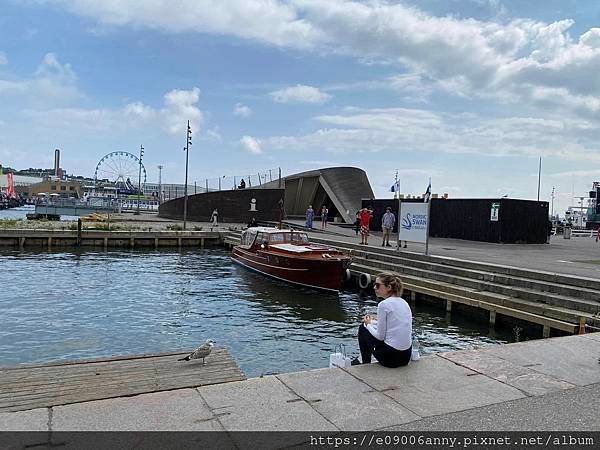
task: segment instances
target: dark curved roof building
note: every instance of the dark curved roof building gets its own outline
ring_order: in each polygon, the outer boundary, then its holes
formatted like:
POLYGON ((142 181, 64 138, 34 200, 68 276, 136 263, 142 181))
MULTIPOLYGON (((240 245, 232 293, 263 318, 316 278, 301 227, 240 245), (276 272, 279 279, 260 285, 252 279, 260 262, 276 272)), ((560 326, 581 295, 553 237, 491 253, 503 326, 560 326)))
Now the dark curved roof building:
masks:
MULTIPOLYGON (((354 223, 355 213, 361 208, 362 200, 374 198, 373 191, 364 170, 352 167, 330 167, 295 174, 255 187, 242 189, 215 191, 188 196, 188 210, 187 219, 191 221, 209 221, 213 210, 218 209, 220 222, 248 222, 253 216, 258 220, 279 220, 282 202, 286 217, 304 217, 308 205, 312 205, 316 216, 320 215, 320 210, 323 205, 328 207, 330 220, 338 220, 348 223, 354 223)), ((183 198, 179 198, 163 203, 159 209, 159 216, 181 220, 183 216, 183 198)))

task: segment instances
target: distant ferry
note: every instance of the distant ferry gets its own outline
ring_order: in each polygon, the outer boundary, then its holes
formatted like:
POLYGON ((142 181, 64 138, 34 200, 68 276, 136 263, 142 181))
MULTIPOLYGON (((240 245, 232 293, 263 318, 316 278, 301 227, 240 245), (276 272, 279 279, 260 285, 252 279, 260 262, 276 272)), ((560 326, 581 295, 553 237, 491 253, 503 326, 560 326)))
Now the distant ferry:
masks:
POLYGON ((352 260, 350 256, 332 247, 310 243, 306 233, 296 231, 265 227, 252 227, 243 232, 240 245, 234 246, 231 257, 233 261, 245 267, 271 277, 291 283, 317 289, 338 292, 341 288, 344 273, 348 268, 352 260))
POLYGON ((600 182, 594 182, 588 197, 575 197, 580 199, 580 205, 576 206, 570 206, 565 213, 565 221, 573 226, 573 228, 586 229, 598 229, 600 226, 600 182))

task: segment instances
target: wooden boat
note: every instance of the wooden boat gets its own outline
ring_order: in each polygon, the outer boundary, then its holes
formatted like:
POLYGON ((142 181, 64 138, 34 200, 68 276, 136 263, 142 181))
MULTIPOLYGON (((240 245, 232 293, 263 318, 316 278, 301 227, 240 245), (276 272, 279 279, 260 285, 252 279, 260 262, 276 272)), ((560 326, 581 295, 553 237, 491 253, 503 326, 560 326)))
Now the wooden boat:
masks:
POLYGON ((344 273, 351 262, 351 257, 332 247, 309 242, 308 236, 305 232, 264 227, 252 227, 243 232, 240 245, 233 247, 232 256, 233 261, 247 268, 277 279, 299 285, 336 292, 340 290, 344 273))

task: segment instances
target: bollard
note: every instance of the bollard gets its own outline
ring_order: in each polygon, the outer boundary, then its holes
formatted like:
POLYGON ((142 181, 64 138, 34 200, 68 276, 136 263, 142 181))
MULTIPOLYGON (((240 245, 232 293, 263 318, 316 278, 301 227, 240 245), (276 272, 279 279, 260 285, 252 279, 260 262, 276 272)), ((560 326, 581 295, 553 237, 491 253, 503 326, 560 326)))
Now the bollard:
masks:
POLYGON ((579 326, 579 333, 577 334, 586 334, 585 330, 586 324, 586 318, 584 317, 580 317, 579 326))
POLYGON ((76 245, 79 247, 81 245, 82 235, 82 222, 81 218, 78 218, 77 231, 77 241, 76 245))

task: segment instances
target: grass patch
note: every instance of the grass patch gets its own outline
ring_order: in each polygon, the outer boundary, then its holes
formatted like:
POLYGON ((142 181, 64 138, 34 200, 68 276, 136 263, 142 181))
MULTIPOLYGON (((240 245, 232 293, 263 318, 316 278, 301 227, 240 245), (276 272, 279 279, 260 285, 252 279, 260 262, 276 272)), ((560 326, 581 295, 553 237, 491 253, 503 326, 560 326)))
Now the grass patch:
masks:
POLYGON ((18 228, 22 228, 23 223, 23 219, 0 219, 0 228, 7 229, 18 228))

